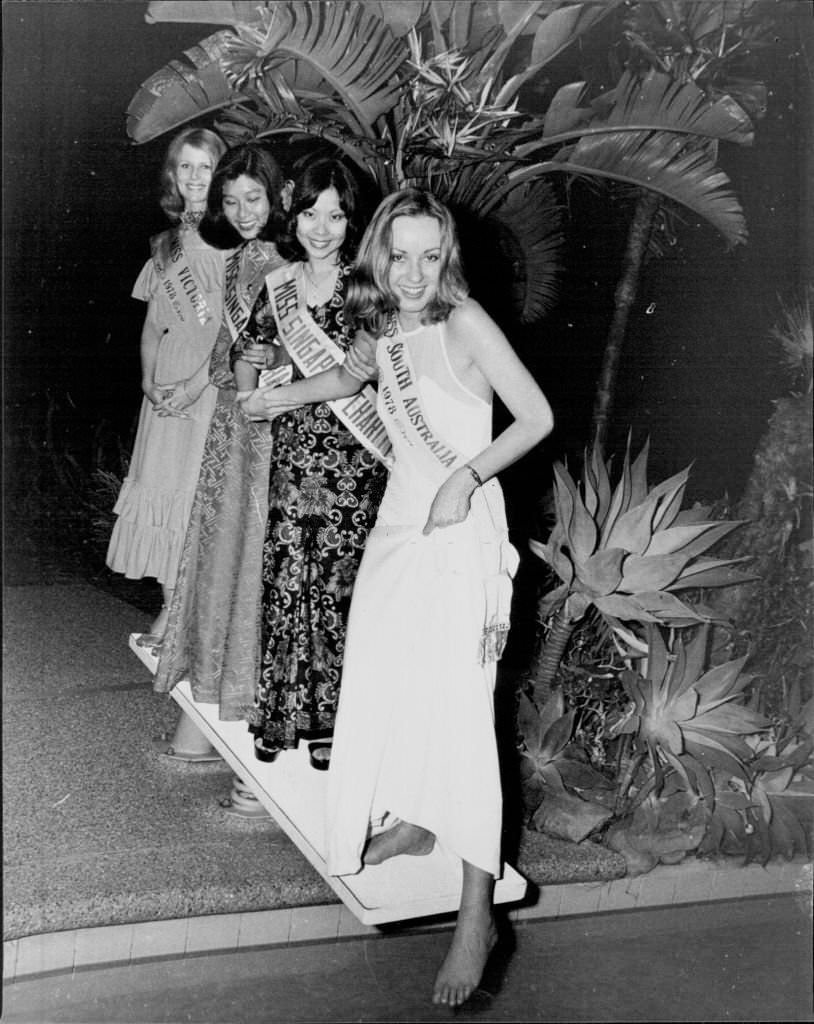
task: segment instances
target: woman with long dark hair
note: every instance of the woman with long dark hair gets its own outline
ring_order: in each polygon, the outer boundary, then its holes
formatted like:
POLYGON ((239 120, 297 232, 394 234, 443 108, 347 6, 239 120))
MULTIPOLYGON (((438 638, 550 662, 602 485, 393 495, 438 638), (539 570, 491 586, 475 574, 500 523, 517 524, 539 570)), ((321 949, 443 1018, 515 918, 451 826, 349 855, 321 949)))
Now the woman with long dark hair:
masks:
MULTIPOLYGON (((384 490, 386 452, 371 450, 341 413, 324 403, 299 407, 272 420, 272 451, 267 522, 263 558, 262 645, 260 676, 250 722, 258 758, 273 758, 278 750, 295 747, 302 738, 326 738, 332 734, 339 694, 347 615, 358 566, 384 490)), ((286 235, 279 248, 292 262, 270 277, 270 311, 277 318, 266 339, 274 341, 270 361, 276 380, 301 379, 325 357, 343 358, 353 334, 343 311, 352 260, 361 232, 360 194, 354 178, 340 161, 327 158, 307 161, 294 183, 286 235)), ((239 360, 235 368, 241 387, 251 392, 257 383, 257 372, 239 360)))
POLYGON ((263 366, 267 349, 256 344, 264 335, 267 303, 261 300, 267 274, 285 263, 275 244, 286 222, 283 206, 284 179, 277 161, 261 143, 251 143, 229 150, 218 165, 210 187, 206 215, 199 230, 213 246, 233 250, 226 263, 222 324, 208 369, 209 380, 217 389, 217 402, 206 439, 196 494, 154 685, 157 692, 168 692, 180 681, 188 677, 195 701, 218 704, 222 720, 244 720, 252 706, 259 667, 259 621, 263 541, 266 526, 271 437, 268 423, 250 421, 241 404, 232 365, 234 348, 241 350, 242 358, 263 366))

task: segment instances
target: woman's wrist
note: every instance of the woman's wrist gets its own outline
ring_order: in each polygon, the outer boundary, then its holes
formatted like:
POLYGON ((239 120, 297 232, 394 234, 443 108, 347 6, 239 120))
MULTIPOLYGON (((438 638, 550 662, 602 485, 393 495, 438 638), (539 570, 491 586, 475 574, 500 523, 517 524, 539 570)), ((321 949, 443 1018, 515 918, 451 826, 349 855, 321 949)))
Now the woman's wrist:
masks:
POLYGON ((183 392, 190 404, 194 404, 201 396, 206 386, 206 382, 195 386, 191 378, 181 382, 179 387, 183 392))

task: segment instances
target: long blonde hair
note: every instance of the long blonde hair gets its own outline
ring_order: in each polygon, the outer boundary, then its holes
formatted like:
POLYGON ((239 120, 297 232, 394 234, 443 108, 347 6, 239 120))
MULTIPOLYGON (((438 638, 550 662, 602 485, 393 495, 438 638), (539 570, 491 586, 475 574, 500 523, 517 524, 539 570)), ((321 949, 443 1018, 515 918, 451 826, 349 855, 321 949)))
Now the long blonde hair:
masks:
POLYGON ((428 191, 416 188, 407 188, 388 196, 381 202, 362 238, 352 274, 345 306, 346 315, 359 327, 377 337, 383 334, 400 305, 388 282, 392 248, 393 222, 400 216, 428 216, 439 222, 441 236, 439 278, 437 291, 421 317, 426 324, 446 320, 453 309, 461 304, 469 293, 462 269, 460 251, 454 220, 448 208, 428 191))

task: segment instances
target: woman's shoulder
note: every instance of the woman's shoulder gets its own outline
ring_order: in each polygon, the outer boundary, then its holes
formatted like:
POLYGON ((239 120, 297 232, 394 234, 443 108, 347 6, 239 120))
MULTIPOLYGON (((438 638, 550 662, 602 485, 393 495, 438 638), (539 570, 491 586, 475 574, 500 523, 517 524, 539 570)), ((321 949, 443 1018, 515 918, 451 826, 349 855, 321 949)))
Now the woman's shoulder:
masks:
POLYGON ((471 297, 467 297, 462 303, 454 308, 447 319, 447 332, 455 339, 464 340, 473 336, 473 332, 478 335, 484 332, 497 329, 496 324, 479 303, 471 297))
POLYGON ((140 271, 131 291, 131 297, 143 301, 150 301, 155 295, 158 290, 159 284, 159 279, 151 256, 143 265, 140 271))

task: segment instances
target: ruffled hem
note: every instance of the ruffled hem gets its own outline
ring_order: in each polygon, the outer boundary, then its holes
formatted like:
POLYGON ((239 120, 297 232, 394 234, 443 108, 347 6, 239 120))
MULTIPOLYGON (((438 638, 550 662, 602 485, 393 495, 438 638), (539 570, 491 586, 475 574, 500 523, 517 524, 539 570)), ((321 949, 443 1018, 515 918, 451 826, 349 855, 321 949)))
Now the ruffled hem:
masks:
POLYGON ((191 512, 194 494, 186 491, 157 492, 146 489, 134 480, 126 479, 114 508, 117 519, 113 529, 108 549, 106 563, 111 570, 131 579, 153 577, 169 588, 174 588, 185 535, 191 512))

